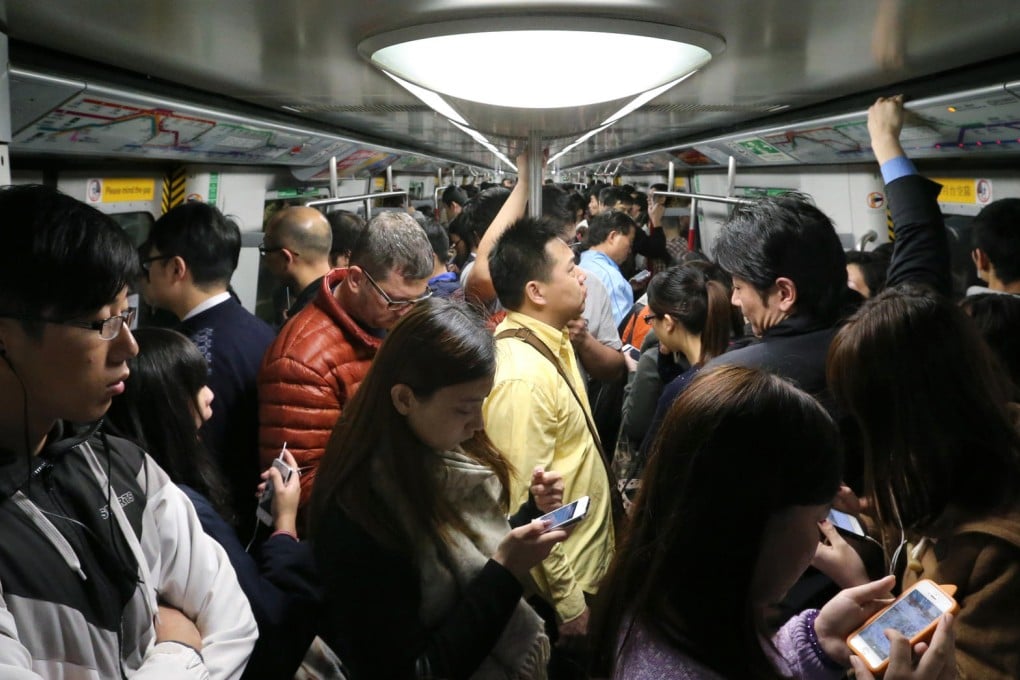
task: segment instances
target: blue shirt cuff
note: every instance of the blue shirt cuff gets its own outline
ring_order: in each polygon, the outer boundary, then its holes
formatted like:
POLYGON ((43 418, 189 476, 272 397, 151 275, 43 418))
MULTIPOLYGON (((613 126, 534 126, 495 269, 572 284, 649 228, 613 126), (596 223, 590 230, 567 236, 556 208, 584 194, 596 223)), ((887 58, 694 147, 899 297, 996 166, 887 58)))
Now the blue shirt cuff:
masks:
POLYGON ((897 156, 883 163, 880 168, 884 183, 887 185, 895 180, 908 175, 914 175, 918 174, 916 168, 910 159, 905 156, 897 156))

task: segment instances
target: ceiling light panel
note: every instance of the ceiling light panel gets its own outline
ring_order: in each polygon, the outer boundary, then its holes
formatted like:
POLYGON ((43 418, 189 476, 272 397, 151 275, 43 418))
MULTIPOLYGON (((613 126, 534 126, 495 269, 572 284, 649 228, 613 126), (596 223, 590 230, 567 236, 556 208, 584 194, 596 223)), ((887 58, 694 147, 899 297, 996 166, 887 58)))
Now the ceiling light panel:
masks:
POLYGON ((468 20, 425 25, 377 35, 362 42, 358 50, 384 72, 450 97, 495 106, 531 109, 551 109, 582 106, 627 98, 672 83, 700 68, 725 48, 721 38, 682 28, 642 22, 584 17, 536 17, 500 18, 501 31, 484 30, 495 24, 490 20, 468 20), (599 54, 607 56, 604 67, 565 74, 554 66, 557 55, 599 54), (512 67, 494 72, 488 60, 477 57, 486 54, 513 54, 512 67))

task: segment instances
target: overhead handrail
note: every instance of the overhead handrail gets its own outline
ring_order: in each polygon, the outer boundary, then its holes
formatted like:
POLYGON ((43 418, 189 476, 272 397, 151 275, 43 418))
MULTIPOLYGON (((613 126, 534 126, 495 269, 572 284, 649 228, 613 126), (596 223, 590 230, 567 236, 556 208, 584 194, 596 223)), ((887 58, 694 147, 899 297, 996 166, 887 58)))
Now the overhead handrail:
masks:
POLYGON ((703 201, 721 203, 731 205, 751 204, 755 200, 723 196, 686 192, 664 191, 655 191, 656 196, 687 198, 691 200, 690 213, 689 236, 689 249, 695 249, 695 245, 691 239, 697 234, 698 224, 697 209, 698 205, 698 201, 703 201))
POLYGON ((371 204, 373 200, 380 198, 384 198, 396 196, 402 196, 406 197, 408 193, 405 189, 396 191, 391 191, 332 198, 311 200, 305 203, 305 207, 319 207, 359 202, 363 201, 365 209, 365 220, 371 219, 371 204))
POLYGON ((751 204, 755 202, 754 199, 750 199, 685 192, 663 191, 655 191, 656 196, 687 198, 693 200, 733 204, 751 204))

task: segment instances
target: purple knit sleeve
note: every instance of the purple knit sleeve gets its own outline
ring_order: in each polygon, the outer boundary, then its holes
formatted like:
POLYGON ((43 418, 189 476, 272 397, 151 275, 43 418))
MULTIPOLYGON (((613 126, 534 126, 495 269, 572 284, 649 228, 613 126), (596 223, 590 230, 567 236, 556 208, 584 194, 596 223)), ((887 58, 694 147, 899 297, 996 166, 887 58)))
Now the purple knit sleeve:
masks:
POLYGON ((773 643, 781 658, 780 663, 786 664, 785 673, 800 680, 837 680, 843 676, 845 670, 826 655, 818 643, 814 627, 814 622, 819 610, 812 609, 805 611, 789 620, 777 633, 773 639, 773 643))

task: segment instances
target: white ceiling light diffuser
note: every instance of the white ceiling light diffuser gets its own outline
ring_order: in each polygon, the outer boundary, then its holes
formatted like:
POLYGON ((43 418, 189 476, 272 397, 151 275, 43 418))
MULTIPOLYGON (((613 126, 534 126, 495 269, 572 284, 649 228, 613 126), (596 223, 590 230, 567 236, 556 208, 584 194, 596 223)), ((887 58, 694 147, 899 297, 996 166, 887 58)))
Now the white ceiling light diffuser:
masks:
POLYGON ((549 109, 583 106, 631 97, 657 88, 670 86, 703 66, 726 46, 719 37, 696 31, 654 23, 582 16, 572 17, 540 16, 462 20, 407 28, 376 35, 359 43, 359 52, 384 72, 438 93, 463 100, 510 108, 549 109), (600 66, 563 73, 561 66, 565 60, 586 58, 597 54, 606 57, 600 66), (498 22, 500 31, 488 30, 498 22))

